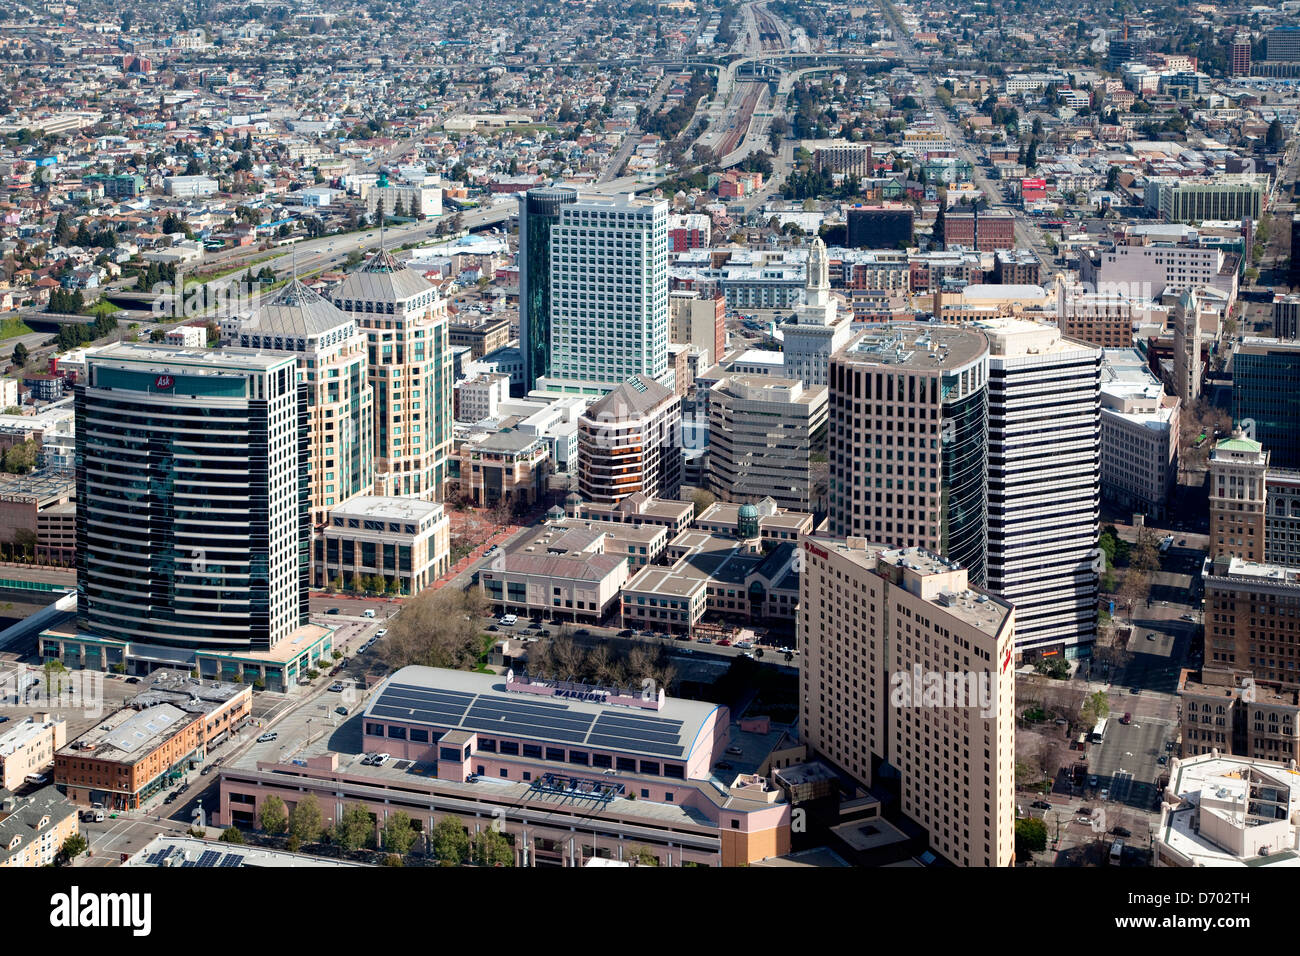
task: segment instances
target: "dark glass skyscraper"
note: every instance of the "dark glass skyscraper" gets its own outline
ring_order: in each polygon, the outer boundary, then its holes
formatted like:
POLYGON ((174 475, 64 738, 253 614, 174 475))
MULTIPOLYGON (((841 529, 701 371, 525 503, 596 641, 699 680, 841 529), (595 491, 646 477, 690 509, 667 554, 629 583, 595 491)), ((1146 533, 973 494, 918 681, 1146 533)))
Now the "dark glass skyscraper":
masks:
POLYGON ((520 308, 519 312, 520 346, 524 367, 525 391, 531 390, 539 377, 550 373, 551 319, 550 235, 552 227, 559 221, 561 207, 577 201, 577 190, 560 187, 547 187, 530 190, 519 196, 519 241, 518 256, 520 283, 520 308))
POLYGON ((78 630, 117 641, 217 650, 268 650, 307 621, 309 495, 306 465, 307 386, 297 384, 296 356, 232 349, 219 352, 174 347, 121 344, 105 348, 87 360, 87 379, 76 388, 76 425, 78 630))
POLYGON ((1247 437, 1259 442, 1270 453, 1272 466, 1288 469, 1300 469, 1300 342, 1248 337, 1234 350, 1232 359, 1234 424, 1241 428, 1247 437))

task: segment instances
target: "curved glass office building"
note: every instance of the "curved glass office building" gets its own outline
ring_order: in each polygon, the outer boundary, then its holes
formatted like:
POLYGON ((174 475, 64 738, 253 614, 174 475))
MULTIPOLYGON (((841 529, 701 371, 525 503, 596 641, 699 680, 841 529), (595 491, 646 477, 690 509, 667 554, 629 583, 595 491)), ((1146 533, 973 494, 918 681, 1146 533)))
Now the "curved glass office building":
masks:
POLYGON ((946 326, 887 323, 862 332, 831 359, 828 420, 829 488, 829 531, 833 537, 854 537, 896 548, 918 547, 951 558, 967 570, 971 583, 983 584, 987 552, 988 464, 988 399, 989 341, 982 331, 946 326))
POLYGON ((550 373, 551 319, 551 229, 560 219, 562 206, 577 202, 578 194, 573 188, 545 187, 530 190, 519 196, 519 242, 518 255, 520 290, 520 347, 524 364, 525 392, 534 388, 538 378, 550 373))
POLYGON ((194 649, 267 651, 307 621, 309 495, 306 446, 307 393, 296 379, 296 356, 238 349, 215 351, 119 343, 88 357, 86 381, 76 388, 78 630, 109 639, 194 649))

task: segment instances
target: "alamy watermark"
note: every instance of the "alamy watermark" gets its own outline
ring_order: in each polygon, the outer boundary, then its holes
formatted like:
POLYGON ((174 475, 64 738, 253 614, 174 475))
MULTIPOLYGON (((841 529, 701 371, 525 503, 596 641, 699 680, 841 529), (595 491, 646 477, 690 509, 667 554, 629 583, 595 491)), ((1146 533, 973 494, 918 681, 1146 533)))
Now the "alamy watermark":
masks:
POLYGON ((890 704, 895 708, 962 708, 977 709, 983 718, 991 718, 997 715, 997 697, 994 686, 995 675, 985 671, 927 671, 915 663, 910 670, 896 672, 890 675, 890 704))
POLYGON ((13 706, 64 712, 78 709, 85 717, 97 718, 104 713, 104 673, 96 670, 68 670, 57 667, 39 667, 20 665, 0 674, 0 707, 13 706))

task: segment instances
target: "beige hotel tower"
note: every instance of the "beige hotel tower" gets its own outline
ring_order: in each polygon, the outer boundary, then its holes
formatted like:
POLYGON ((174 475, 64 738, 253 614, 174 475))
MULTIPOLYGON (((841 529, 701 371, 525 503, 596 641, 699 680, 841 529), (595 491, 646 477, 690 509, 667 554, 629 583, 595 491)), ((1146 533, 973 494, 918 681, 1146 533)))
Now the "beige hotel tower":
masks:
POLYGON ((1008 866, 1014 864, 1014 608, 994 595, 969 587, 965 568, 918 548, 888 549, 859 538, 837 539, 805 536, 800 539, 802 565, 798 636, 801 659, 801 730, 810 749, 869 788, 883 760, 898 771, 902 812, 927 830, 931 849, 958 867, 1008 866))

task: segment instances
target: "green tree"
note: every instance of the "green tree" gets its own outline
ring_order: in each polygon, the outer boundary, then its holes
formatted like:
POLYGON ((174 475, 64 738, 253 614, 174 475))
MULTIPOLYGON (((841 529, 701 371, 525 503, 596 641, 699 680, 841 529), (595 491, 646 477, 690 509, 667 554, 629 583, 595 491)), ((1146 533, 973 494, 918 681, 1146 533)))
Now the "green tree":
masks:
POLYGON ((416 838, 416 833, 412 826, 410 817, 402 811, 397 811, 388 817, 382 830, 384 848, 394 854, 401 856, 408 853, 416 838))
POLYGON ((3 467, 6 472, 12 474, 28 474, 35 468, 39 447, 34 439, 27 439, 6 449, 3 456, 3 467))
POLYGON ((12 358, 12 364, 20 369, 25 366, 29 357, 29 350, 21 341, 14 346, 12 358))
POLYGON ((480 833, 476 842, 475 851, 475 859, 480 865, 491 866, 495 865, 510 866, 514 864, 514 855, 512 847, 504 834, 490 827, 480 833))
POLYGON ((348 807, 334 829, 333 841, 347 851, 359 849, 367 845, 373 840, 374 830, 374 823, 370 813, 361 805, 355 804, 348 807))
POLYGON ((470 859, 470 842, 469 837, 460 818, 454 815, 450 815, 437 822, 431 833, 431 845, 434 855, 445 866, 463 865, 470 859))
POLYGON ((262 829, 271 834, 278 835, 285 833, 288 828, 288 812, 282 799, 276 795, 272 795, 264 801, 259 815, 262 829))
POLYGON ((1033 852, 1040 852, 1046 849, 1047 841, 1047 828, 1043 820, 1035 818, 1017 820, 1015 824, 1015 844, 1017 858, 1025 859, 1033 852))
POLYGON ((239 845, 243 845, 245 841, 241 830, 233 825, 222 832, 220 839, 223 842, 239 845))
POLYGON ((319 803, 314 794, 309 794, 295 805, 289 816, 289 828, 291 836, 301 844, 314 842, 319 839, 323 828, 323 818, 319 803))
POLYGON ((1080 709, 1080 716, 1085 725, 1092 726, 1098 721, 1108 716, 1110 712, 1110 706, 1109 699, 1103 691, 1096 691, 1086 698, 1080 709))
POLYGON ((76 857, 87 850, 89 846, 88 840, 80 834, 76 833, 69 835, 62 844, 61 851, 69 862, 76 859, 76 857))
POLYGON ((646 866, 659 866, 659 860, 655 853, 649 848, 638 845, 634 845, 628 849, 631 856, 637 865, 646 866))

